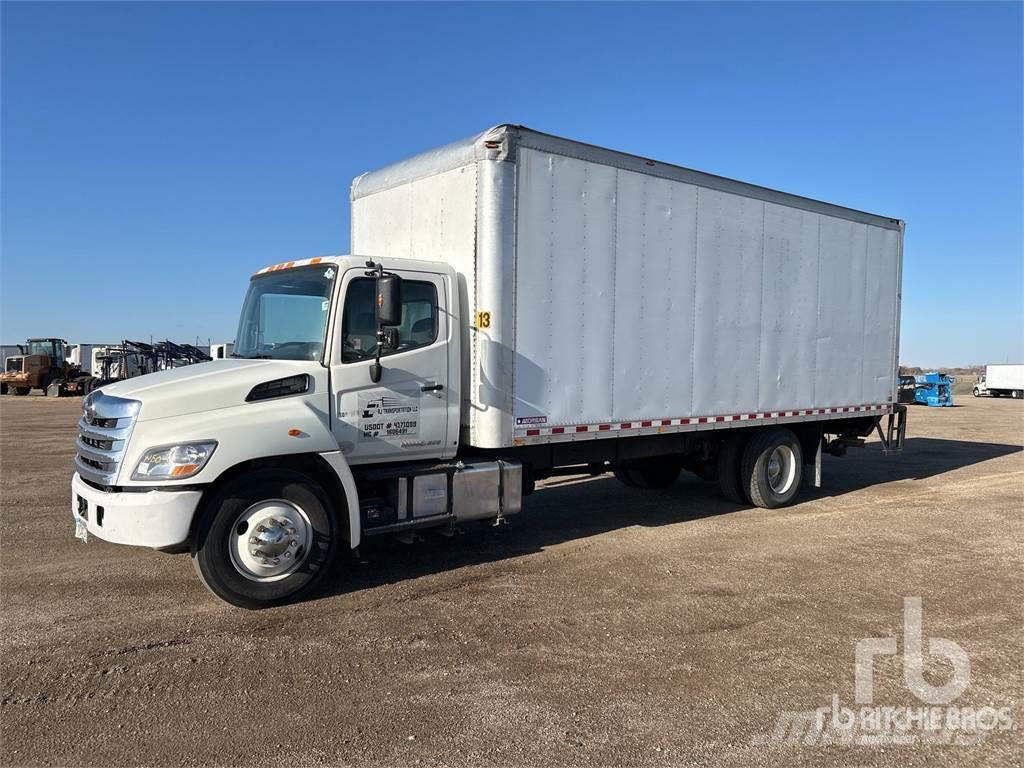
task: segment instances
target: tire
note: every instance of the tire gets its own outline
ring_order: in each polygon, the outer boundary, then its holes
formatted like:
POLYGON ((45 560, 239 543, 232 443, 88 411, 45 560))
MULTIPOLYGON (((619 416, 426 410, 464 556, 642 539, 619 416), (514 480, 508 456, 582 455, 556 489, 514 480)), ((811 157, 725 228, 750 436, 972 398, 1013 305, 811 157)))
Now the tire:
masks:
POLYGON ((232 605, 252 609, 269 607, 292 601, 313 588, 328 573, 337 548, 338 519, 334 506, 321 487, 305 475, 289 470, 255 470, 231 480, 202 503, 191 546, 193 564, 202 581, 213 594, 232 605), (257 529, 268 537, 263 543, 253 541, 257 529))
POLYGON ((720 490, 725 498, 735 503, 746 504, 750 502, 741 479, 742 459, 749 435, 743 434, 732 434, 726 438, 719 449, 718 458, 718 481, 720 490))
POLYGON ((14 395, 19 396, 26 396, 30 393, 31 387, 13 387, 13 391, 14 395))
POLYGON ((803 463, 800 442, 791 430, 784 428, 773 428, 758 432, 753 435, 744 450, 741 471, 741 479, 752 504, 762 508, 773 509, 789 505, 798 494, 802 478, 803 463))
POLYGON ((4 395, 8 394, 8 385, 5 383, 0 383, 0 395, 4 395))
POLYGON ((1022 394, 1021 390, 1013 390, 1011 393, 1011 398, 1016 399, 1021 399, 1022 395, 1022 394))
POLYGON ((976 398, 980 397, 980 392, 978 388, 974 388, 973 391, 973 396, 976 398))

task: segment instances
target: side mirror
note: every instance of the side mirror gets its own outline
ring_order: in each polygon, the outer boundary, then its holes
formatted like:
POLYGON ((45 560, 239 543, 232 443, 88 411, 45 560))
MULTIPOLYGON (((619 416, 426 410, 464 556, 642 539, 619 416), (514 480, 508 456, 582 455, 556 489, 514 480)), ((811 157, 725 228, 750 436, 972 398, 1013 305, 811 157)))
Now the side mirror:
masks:
POLYGON ((377 278, 376 285, 377 318, 379 326, 396 326, 401 325, 402 317, 402 278, 393 274, 385 274, 377 278))

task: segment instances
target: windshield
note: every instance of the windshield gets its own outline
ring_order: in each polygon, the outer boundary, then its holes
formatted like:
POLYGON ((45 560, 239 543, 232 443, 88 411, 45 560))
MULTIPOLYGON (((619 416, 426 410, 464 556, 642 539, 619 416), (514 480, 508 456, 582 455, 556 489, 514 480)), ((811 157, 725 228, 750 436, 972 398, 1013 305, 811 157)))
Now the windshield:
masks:
POLYGON ((63 348, 61 344, 56 344, 52 341, 47 339, 37 339, 33 340, 28 340, 25 354, 30 355, 46 355, 51 358, 53 363, 58 364, 63 363, 63 348))
POLYGON ((317 360, 321 358, 330 303, 330 298, 337 270, 333 264, 284 270, 260 275, 252 279, 242 309, 233 357, 302 360, 317 360))

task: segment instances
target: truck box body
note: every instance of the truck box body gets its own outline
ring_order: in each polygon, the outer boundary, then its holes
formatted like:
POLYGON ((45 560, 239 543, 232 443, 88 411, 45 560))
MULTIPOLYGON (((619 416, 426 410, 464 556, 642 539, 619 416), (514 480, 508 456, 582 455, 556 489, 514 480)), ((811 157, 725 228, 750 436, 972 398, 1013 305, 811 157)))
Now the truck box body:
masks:
POLYGON ((458 271, 462 285, 465 350, 462 420, 463 441, 480 448, 731 426, 754 421, 833 418, 849 409, 887 411, 896 397, 903 222, 510 126, 500 127, 357 178, 352 185, 352 254, 381 259, 400 257, 448 262, 458 271))
POLYGON ((986 365, 986 386, 988 390, 1024 390, 1024 365, 1017 364, 986 365))

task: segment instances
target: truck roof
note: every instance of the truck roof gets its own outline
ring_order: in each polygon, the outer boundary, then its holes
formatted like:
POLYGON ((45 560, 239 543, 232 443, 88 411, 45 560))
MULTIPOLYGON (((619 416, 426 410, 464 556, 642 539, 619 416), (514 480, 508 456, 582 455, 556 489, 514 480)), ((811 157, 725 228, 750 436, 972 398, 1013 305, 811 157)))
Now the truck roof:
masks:
MULTIPOLYGON (((254 273, 251 277, 256 277, 267 273, 322 264, 331 264, 336 266, 340 269, 359 268, 366 266, 370 257, 346 254, 340 255, 324 256, 293 260, 272 265, 263 268, 254 273)), ((399 258, 388 258, 386 264, 390 269, 405 269, 415 271, 422 269, 422 261, 399 258)), ((439 262, 432 266, 434 270, 454 275, 456 270, 450 265, 439 262)))
POLYGON ((514 159, 517 148, 525 147, 644 174, 688 183, 700 187, 739 194, 756 199, 890 229, 901 229, 904 223, 900 219, 867 212, 728 178, 721 176, 544 133, 516 124, 502 124, 471 137, 442 146, 356 177, 351 184, 351 199, 355 200, 395 186, 464 166, 487 157, 500 160, 514 159))

